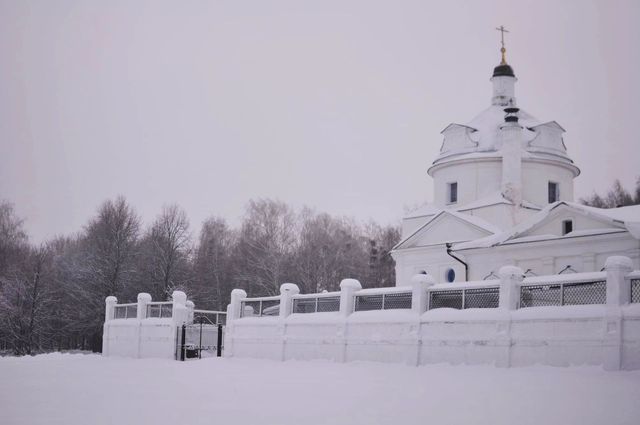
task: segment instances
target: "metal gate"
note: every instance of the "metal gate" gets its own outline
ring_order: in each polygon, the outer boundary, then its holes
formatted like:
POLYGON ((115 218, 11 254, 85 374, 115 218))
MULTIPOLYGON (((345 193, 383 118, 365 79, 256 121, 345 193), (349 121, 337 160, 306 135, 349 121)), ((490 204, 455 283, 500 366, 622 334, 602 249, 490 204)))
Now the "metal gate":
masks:
POLYGON ((186 359, 190 359, 215 356, 222 357, 224 334, 224 326, 221 324, 216 324, 208 323, 205 318, 199 318, 198 323, 188 324, 183 325, 177 329, 177 336, 176 359, 182 361, 186 359))

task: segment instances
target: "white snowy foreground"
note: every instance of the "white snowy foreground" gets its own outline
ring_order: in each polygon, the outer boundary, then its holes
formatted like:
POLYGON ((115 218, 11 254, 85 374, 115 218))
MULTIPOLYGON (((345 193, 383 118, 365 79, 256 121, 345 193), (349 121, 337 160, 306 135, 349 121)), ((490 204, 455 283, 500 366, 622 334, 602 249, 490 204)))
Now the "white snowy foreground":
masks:
POLYGON ((325 424, 439 424, 519 424, 635 424, 640 424, 640 372, 606 372, 598 368, 575 367, 569 368, 536 367, 504 369, 487 366, 454 366, 442 365, 414 367, 376 363, 284 362, 238 359, 207 359, 182 363, 168 360, 140 360, 77 354, 50 354, 33 357, 0 358, 0 424, 83 424, 154 424, 221 424, 302 425, 325 424))

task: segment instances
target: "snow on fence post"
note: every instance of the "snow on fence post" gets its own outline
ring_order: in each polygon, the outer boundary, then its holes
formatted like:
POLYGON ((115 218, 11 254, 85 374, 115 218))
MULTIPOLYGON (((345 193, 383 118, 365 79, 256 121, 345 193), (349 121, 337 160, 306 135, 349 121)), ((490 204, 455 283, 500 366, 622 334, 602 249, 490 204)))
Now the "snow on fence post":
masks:
POLYGON ((504 266, 499 269, 498 275, 500 279, 499 300, 499 308, 507 310, 515 310, 518 308, 520 296, 520 288, 524 278, 524 273, 521 268, 514 266, 504 266))
POLYGON ((630 258, 623 256, 612 256, 607 258, 605 265, 605 269, 607 278, 606 289, 606 304, 609 306, 618 306, 630 303, 631 293, 630 280, 626 279, 626 275, 633 271, 633 263, 630 258))
POLYGON ((186 307, 187 298, 185 293, 181 291, 173 291, 172 296, 173 303, 172 310, 172 315, 173 321, 178 327, 186 323, 188 316, 187 305, 186 307))
POLYGON ((344 317, 349 316, 354 310, 354 306, 355 292, 362 289, 362 287, 359 281, 355 279, 343 279, 340 283, 341 292, 340 297, 340 315, 344 317))
POLYGON ((105 300, 106 307, 105 310, 105 322, 114 319, 114 316, 115 306, 117 303, 117 298, 114 296, 108 296, 105 300))
POLYGON ((604 342, 604 370, 619 370, 623 367, 622 360, 622 313, 621 306, 630 302, 630 281, 626 279, 626 275, 630 273, 633 269, 633 264, 630 258, 622 256, 612 256, 607 258, 605 263, 606 279, 606 300, 604 342))
POLYGON ((240 289, 233 289, 231 293, 229 313, 227 319, 228 324, 234 320, 241 318, 242 301, 247 298, 247 294, 244 290, 240 289))
POLYGON ((192 300, 188 300, 187 302, 186 300, 187 316, 187 323, 193 323, 194 317, 194 313, 195 305, 192 300))
POLYGON ((137 320, 141 320, 146 318, 147 308, 147 304, 152 301, 151 295, 147 293, 139 293, 137 297, 137 320))
POLYGON ((105 300, 105 322, 103 325, 102 355, 106 357, 109 355, 109 345, 110 341, 109 334, 109 330, 110 326, 107 322, 114 318, 114 314, 115 306, 117 303, 117 298, 114 296, 108 296, 105 300))
POLYGON ((432 277, 425 274, 416 274, 411 278, 412 288, 412 297, 411 308, 414 313, 421 314, 425 312, 427 308, 428 294, 428 288, 436 283, 432 277))
POLYGON ((279 317, 282 319, 286 318, 287 316, 291 314, 293 301, 292 297, 300 292, 299 288, 296 284, 290 283, 285 283, 280 286, 280 294, 281 292, 279 311, 279 317))

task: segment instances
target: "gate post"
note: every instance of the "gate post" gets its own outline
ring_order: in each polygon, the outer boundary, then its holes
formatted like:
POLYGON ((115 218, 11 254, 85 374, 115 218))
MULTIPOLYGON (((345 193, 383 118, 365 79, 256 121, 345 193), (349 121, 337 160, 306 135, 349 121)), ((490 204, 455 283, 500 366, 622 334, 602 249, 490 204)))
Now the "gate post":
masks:
POLYGON ((217 344, 216 348, 217 354, 216 352, 217 357, 221 357, 222 356, 222 352, 223 332, 223 327, 220 323, 217 326, 218 333, 217 334, 217 344))
POLYGON ((181 361, 185 361, 185 353, 186 333, 186 326, 184 323, 181 328, 181 334, 180 355, 180 359, 181 361))

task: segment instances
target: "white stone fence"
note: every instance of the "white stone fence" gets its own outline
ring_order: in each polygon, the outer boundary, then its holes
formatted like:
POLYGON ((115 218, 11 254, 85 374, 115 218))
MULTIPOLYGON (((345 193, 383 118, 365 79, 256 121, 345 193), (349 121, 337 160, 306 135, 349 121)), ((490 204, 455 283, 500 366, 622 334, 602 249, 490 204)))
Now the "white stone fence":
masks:
POLYGON ((387 288, 362 289, 358 280, 344 279, 338 292, 315 294, 300 294, 296 284, 282 284, 280 296, 249 299, 243 290, 232 290, 227 329, 225 356, 289 359, 325 358, 338 361, 369 360, 422 364, 442 362, 457 363, 491 363, 502 366, 516 366, 540 363, 549 365, 598 364, 608 369, 640 369, 640 271, 632 271, 631 260, 625 257, 610 257, 603 272, 566 274, 525 278, 522 270, 512 266, 501 267, 497 280, 437 284, 427 275, 414 275, 411 286, 387 288))
POLYGON ((199 310, 195 310, 194 302, 187 300, 186 293, 179 291, 174 291, 172 295, 172 301, 164 302, 153 302, 150 294, 144 293, 137 294, 137 303, 118 304, 115 296, 106 297, 105 320, 103 328, 103 356, 116 356, 142 358, 158 357, 163 358, 175 358, 178 341, 178 329, 184 324, 194 324, 194 319, 200 323, 199 318, 203 318, 202 322, 210 324, 224 323, 227 312, 199 310))

